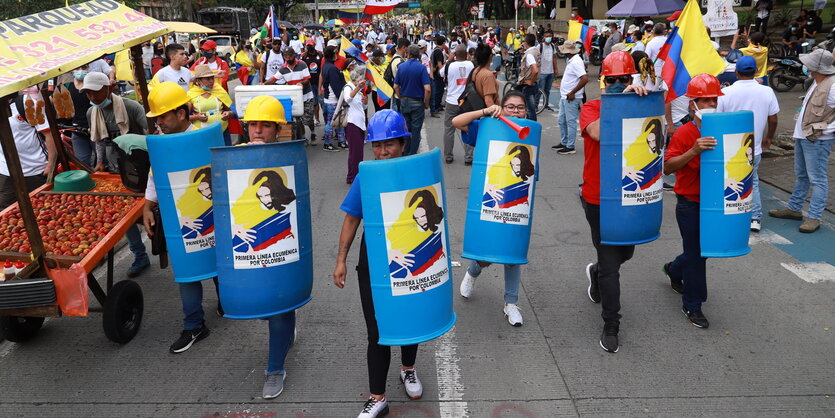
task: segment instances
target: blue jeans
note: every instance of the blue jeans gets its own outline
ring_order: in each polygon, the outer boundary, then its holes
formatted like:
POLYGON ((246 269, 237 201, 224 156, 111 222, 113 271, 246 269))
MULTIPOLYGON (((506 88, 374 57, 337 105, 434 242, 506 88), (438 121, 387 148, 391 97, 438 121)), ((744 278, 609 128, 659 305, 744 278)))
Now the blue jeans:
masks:
POLYGON ((202 305, 203 295, 203 289, 202 282, 196 281, 197 282, 179 283, 179 287, 181 298, 184 317, 184 321, 183 329, 188 330, 194 330, 202 327, 204 320, 204 313, 202 305))
POLYGON ((676 217, 683 243, 683 253, 674 259, 669 268, 671 278, 683 281, 684 290, 682 295, 683 307, 690 311, 701 311, 701 306, 707 299, 706 272, 706 258, 701 256, 700 243, 700 221, 699 202, 694 202, 679 195, 676 207, 676 217))
POLYGON ((95 162, 94 144, 87 135, 81 135, 77 133, 72 133, 72 145, 74 154, 79 158, 79 160, 92 168, 95 162))
MULTIPOLYGON (((506 264, 504 265, 505 285, 505 290, 504 299, 505 303, 509 303, 516 304, 518 301, 518 291, 521 280, 521 265, 506 264)), ((478 277, 481 273, 483 268, 476 260, 471 260, 469 265, 467 271, 472 277, 478 277)))
MULTIPOLYGON (((550 95, 551 87, 555 77, 554 73, 549 74, 540 74, 539 82, 538 83, 538 87, 544 92, 545 96, 546 103, 546 107, 550 107, 550 95)), ((539 99, 537 96, 537 101, 539 99)))
POLYGON ((344 129, 336 129, 332 128, 331 124, 335 111, 336 104, 330 104, 324 103, 324 117, 325 121, 324 136, 324 144, 331 144, 331 139, 335 132, 337 139, 339 143, 345 142, 345 136, 344 129))
POLYGON ((417 153, 421 138, 420 133, 425 117, 424 102, 410 99, 402 98, 400 102, 400 112, 404 117, 411 134, 411 139, 408 144, 404 155, 413 155, 417 153))
POLYGON ((807 216, 808 218, 820 220, 825 207, 828 194, 828 161, 834 139, 818 140, 813 142, 806 139, 795 139, 795 165, 796 183, 788 204, 789 209, 801 212, 811 185, 811 193, 810 204, 807 216))
POLYGON ((438 79, 434 79, 431 84, 430 113, 432 114, 436 114, 440 112, 441 102, 444 91, 445 85, 444 79, 440 78, 438 79))
POLYGON ((522 88, 522 93, 525 99, 526 104, 527 108, 527 119, 535 121, 537 120, 536 111, 537 98, 538 94, 538 89, 536 85, 528 86, 530 85, 524 85, 522 88))
POLYGON ((294 311, 274 316, 267 319, 269 324, 269 351, 268 362, 266 372, 271 373, 280 372, 284 373, 285 369, 284 365, 286 356, 293 342, 296 316, 294 311))
POLYGON ((148 258, 145 245, 142 241, 141 233, 137 225, 133 223, 126 232, 126 238, 127 238, 130 251, 131 251, 136 259, 144 258, 148 258))
POLYGON ((752 183, 752 208, 751 210, 752 220, 761 220, 762 216, 762 207, 760 193, 759 188, 758 167, 760 163, 761 159, 761 155, 755 155, 754 160, 752 183))
POLYGON ((559 108, 558 123, 560 131, 561 144, 569 148, 574 148, 576 139, 577 126, 579 119, 579 115, 582 99, 576 98, 570 101, 566 98, 561 98, 559 108))

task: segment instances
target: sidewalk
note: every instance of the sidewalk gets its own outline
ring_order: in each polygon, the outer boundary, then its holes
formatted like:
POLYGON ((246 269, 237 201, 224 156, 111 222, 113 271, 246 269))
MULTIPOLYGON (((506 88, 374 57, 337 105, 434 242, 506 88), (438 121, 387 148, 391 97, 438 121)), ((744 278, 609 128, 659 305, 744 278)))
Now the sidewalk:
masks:
MULTIPOLYGON (((759 168, 759 177, 761 181, 783 191, 791 194, 793 190, 795 182, 794 165, 794 154, 762 159, 759 168)), ((826 206, 826 211, 830 214, 835 214, 835 159, 830 158, 828 167, 829 185, 829 193, 826 206)))

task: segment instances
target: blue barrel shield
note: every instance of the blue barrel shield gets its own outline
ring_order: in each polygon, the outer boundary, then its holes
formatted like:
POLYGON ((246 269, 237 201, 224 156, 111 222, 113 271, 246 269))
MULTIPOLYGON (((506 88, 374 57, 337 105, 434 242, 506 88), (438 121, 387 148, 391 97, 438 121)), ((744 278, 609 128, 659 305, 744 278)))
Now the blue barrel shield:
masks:
POLYGON ((303 141, 211 148, 214 204, 216 215, 217 269, 221 301, 227 318, 248 319, 265 318, 297 309, 311 300, 313 266, 308 165, 303 141))
POLYGON ((193 282, 216 277, 215 249, 215 226, 212 202, 212 180, 210 162, 211 158, 210 147, 224 145, 220 123, 215 123, 202 129, 176 134, 147 136, 147 143, 163 224, 168 252, 176 282, 193 282))
POLYGON ((436 149, 429 152, 401 158, 360 162, 361 194, 372 293, 379 333, 379 344, 397 346, 417 344, 436 338, 452 328, 457 317, 453 311, 453 286, 449 248, 446 200, 440 150, 436 149))
POLYGON ((520 125, 531 129, 526 139, 519 139, 518 134, 503 121, 493 118, 483 118, 479 123, 467 208, 462 257, 482 261, 506 264, 526 264, 531 229, 542 126, 537 122, 524 119, 508 118, 520 125))
POLYGON ((700 156, 700 237, 701 253, 703 257, 735 257, 750 253, 749 241, 753 184, 755 143, 753 121, 753 113, 749 111, 707 114, 703 115, 701 132, 702 136, 713 136, 717 141, 716 149, 703 151, 700 156))
POLYGON ((651 242, 660 236, 663 206, 663 160, 665 139, 664 96, 662 91, 654 91, 645 96, 638 96, 634 93, 616 94, 603 94, 601 98, 600 125, 600 225, 601 243, 608 245, 633 245, 651 242))

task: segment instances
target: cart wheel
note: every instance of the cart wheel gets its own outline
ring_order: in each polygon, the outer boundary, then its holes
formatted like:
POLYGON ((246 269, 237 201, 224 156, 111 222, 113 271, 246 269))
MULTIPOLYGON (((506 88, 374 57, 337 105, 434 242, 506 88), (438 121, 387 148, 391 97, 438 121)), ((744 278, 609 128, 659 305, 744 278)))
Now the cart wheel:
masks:
POLYGON ((135 281, 126 280, 117 283, 112 287, 104 303, 103 318, 103 326, 105 334, 111 341, 121 344, 131 341, 140 328, 144 306, 143 294, 140 287, 135 281))
POLYGON ((5 316, 0 316, 0 337, 10 341, 20 343, 28 341, 36 336, 44 321, 44 317, 27 317, 5 316))

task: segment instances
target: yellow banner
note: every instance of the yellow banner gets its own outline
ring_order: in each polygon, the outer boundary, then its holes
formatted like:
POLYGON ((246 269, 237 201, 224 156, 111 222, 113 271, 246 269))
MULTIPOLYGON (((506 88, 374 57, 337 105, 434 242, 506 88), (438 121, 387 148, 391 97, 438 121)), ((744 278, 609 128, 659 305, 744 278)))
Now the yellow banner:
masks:
POLYGON ((117 52, 170 32, 165 24, 112 0, 94 0, 88 2, 0 22, 0 98, 34 84, 67 72, 107 54, 117 52))

